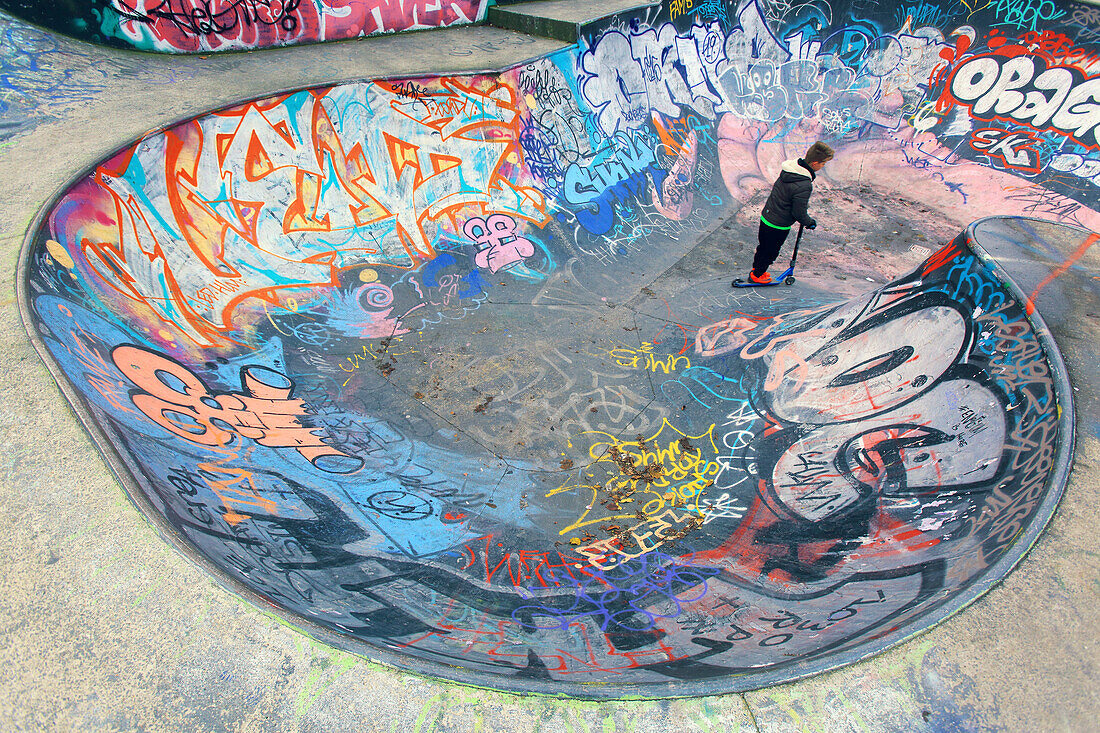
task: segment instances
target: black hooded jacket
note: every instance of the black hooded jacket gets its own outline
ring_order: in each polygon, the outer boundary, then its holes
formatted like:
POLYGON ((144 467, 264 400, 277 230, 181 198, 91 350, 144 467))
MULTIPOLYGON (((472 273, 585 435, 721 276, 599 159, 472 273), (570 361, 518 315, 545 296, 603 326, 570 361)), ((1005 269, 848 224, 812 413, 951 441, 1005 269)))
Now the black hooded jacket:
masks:
POLYGON ((762 212, 764 222, 780 229, 788 229, 797 221, 808 227, 815 221, 808 214, 807 208, 812 189, 813 181, 817 175, 801 158, 796 160, 787 160, 782 164, 781 173, 775 182, 762 212))

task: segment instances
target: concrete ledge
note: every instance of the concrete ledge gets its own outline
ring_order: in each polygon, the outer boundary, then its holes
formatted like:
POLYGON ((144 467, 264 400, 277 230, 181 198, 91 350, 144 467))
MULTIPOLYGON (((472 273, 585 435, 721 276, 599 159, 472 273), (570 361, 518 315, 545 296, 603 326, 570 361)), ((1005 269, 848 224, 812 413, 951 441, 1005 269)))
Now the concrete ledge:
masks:
POLYGON ((573 43, 580 37, 580 31, 583 26, 597 20, 639 8, 649 7, 657 4, 643 0, 613 0, 609 2, 595 4, 578 0, 542 0, 534 2, 525 2, 510 4, 506 7, 497 5, 490 8, 487 17, 488 24, 498 27, 573 43))

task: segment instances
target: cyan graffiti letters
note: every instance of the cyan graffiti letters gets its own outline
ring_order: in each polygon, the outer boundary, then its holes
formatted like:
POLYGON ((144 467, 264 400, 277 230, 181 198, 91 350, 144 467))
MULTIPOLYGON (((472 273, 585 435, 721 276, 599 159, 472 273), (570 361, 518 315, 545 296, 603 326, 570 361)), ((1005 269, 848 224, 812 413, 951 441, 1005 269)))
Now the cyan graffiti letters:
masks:
POLYGON ((646 172, 662 183, 666 172, 657 166, 651 143, 644 133, 617 132, 608 143, 586 161, 571 164, 565 171, 565 201, 576 208, 577 221, 593 235, 601 235, 610 231, 614 223, 614 201, 627 202, 634 200, 646 190, 646 172))
POLYGON ((1066 16, 1066 10, 1058 8, 1054 0, 993 0, 989 5, 999 21, 998 25, 1007 25, 1017 29, 1035 31, 1039 22, 1048 22, 1066 16))

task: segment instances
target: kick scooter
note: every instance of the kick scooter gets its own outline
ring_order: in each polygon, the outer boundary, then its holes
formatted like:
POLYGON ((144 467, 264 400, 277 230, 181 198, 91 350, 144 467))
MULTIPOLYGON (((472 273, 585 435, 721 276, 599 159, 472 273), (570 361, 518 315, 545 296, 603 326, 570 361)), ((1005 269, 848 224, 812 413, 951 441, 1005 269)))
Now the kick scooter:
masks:
POLYGON ((732 287, 740 288, 753 287, 768 287, 783 284, 789 286, 795 283, 794 271, 799 245, 803 232, 803 225, 800 223, 791 260, 788 268, 770 282, 766 283, 755 283, 748 280, 740 278, 735 279, 731 282, 732 287))

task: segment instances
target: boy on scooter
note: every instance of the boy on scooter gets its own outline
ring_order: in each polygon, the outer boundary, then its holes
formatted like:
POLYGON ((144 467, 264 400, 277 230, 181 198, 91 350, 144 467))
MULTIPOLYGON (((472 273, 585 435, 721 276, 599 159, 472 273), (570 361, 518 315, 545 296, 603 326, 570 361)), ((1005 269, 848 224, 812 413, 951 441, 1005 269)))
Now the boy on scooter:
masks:
POLYGON ((816 175, 834 155, 834 150, 820 140, 811 145, 803 158, 785 161, 762 212, 758 236, 759 243, 755 253, 752 270, 748 277, 748 282, 759 285, 770 284, 773 280, 766 270, 775 260, 795 221, 799 222, 808 229, 816 229, 816 221, 807 212, 808 203, 816 175))

